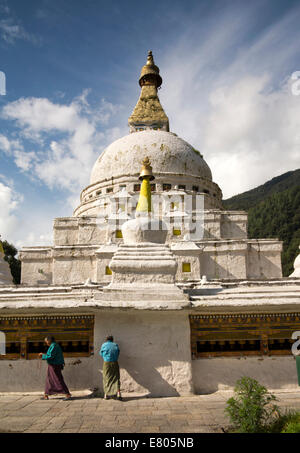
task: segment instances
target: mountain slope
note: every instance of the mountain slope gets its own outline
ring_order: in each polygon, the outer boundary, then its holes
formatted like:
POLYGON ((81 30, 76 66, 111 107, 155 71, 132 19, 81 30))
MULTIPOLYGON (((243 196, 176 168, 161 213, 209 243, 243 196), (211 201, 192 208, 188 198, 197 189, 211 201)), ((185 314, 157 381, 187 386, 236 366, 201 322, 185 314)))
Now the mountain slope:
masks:
POLYGON ((225 209, 240 209, 248 211, 248 232, 249 238, 277 238, 283 241, 282 266, 284 276, 290 275, 293 270, 293 263, 295 258, 299 252, 300 236, 300 169, 294 171, 288 172, 275 178, 256 188, 223 201, 223 205, 225 209))
POLYGON ((256 205, 261 201, 264 201, 266 198, 274 193, 282 192, 288 189, 296 186, 300 186, 300 169, 294 171, 290 171, 279 176, 273 178, 269 181, 262 185, 238 195, 232 197, 226 200, 223 200, 223 204, 226 209, 242 209, 247 210, 252 207, 256 205))

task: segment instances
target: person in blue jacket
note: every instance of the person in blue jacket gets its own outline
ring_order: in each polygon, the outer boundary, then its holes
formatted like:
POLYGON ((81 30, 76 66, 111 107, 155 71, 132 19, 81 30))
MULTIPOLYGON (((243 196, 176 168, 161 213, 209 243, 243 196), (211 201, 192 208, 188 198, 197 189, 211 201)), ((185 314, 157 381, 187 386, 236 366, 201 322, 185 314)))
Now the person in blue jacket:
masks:
POLYGON ((122 399, 120 391, 120 373, 118 361, 120 350, 118 344, 114 342, 113 336, 107 336, 105 343, 103 343, 99 352, 102 357, 104 361, 103 368, 103 381, 104 397, 106 400, 110 396, 117 396, 120 401, 122 399))
POLYGON ((49 395, 58 394, 64 394, 66 395, 65 399, 67 400, 71 399, 71 395, 62 375, 62 370, 65 364, 62 350, 60 346, 55 341, 54 336, 48 336, 45 338, 45 342, 48 347, 47 354, 40 353, 39 356, 42 360, 46 360, 48 364, 47 377, 46 376, 45 393, 43 399, 49 399, 49 395))

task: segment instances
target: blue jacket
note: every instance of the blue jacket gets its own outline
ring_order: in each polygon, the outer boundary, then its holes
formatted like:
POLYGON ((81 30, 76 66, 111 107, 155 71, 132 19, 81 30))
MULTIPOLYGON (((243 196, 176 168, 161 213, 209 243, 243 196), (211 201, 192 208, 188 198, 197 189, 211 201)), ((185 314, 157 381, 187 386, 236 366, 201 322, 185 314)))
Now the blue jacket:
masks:
POLYGON ((103 344, 99 353, 103 358, 104 362, 116 362, 118 359, 120 351, 119 348, 118 344, 115 343, 110 341, 108 341, 103 344))
POLYGON ((61 348, 57 343, 53 342, 49 347, 47 353, 43 354, 42 358, 43 360, 47 360, 47 363, 53 365, 64 365, 64 360, 63 353, 61 348))

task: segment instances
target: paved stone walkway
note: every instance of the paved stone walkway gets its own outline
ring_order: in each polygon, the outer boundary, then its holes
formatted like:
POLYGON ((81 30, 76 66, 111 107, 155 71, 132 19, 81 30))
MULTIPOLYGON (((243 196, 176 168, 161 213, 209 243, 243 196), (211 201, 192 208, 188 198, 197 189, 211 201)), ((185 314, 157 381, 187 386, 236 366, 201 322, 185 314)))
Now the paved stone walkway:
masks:
MULTIPOLYGON (((47 433, 184 433, 223 433, 222 428, 228 427, 228 419, 224 414, 225 405, 232 392, 220 391, 210 395, 200 395, 185 397, 159 398, 149 398, 139 395, 123 395, 125 401, 107 400, 91 397, 85 392, 73 392, 74 399, 70 401, 63 401, 61 396, 53 397, 47 401, 40 400, 41 395, 33 394, 28 395, 16 394, 0 394, 0 432, 47 433)), ((300 391, 288 392, 274 392, 280 400, 279 406, 293 408, 300 410, 300 391)))

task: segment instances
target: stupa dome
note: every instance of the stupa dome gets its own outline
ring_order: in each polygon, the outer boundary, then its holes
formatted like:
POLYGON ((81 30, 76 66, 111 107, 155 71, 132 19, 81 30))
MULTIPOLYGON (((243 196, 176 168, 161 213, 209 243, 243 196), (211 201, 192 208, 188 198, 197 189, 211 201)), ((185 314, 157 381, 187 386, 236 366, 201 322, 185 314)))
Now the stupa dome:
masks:
POLYGON ((159 174, 185 175, 205 178, 211 181, 212 177, 211 170, 203 158, 199 151, 195 150, 191 145, 171 132, 151 130, 146 130, 138 132, 132 133, 115 141, 107 147, 97 160, 92 170, 90 182, 91 185, 106 180, 123 176, 135 176, 139 174, 140 168, 140 163, 145 157, 149 157, 152 164, 154 174, 159 174))
POLYGON ((155 65, 152 52, 149 51, 146 65, 143 66, 139 82, 141 89, 140 96, 128 120, 130 134, 123 137, 110 144, 99 156, 92 169, 89 185, 81 192, 80 204, 74 211, 74 216, 98 216, 100 211, 108 206, 106 198, 112 196, 117 197, 118 191, 125 190, 129 193, 129 197, 139 189, 138 180, 141 162, 146 158, 150 159, 156 182, 151 185, 151 191, 158 193, 170 190, 185 191, 192 193, 202 193, 205 197, 205 209, 222 209, 222 193, 219 187, 212 180, 212 172, 200 153, 184 140, 178 137, 175 133, 169 132, 169 120, 161 104, 156 90, 162 83, 162 79, 159 73, 159 68, 155 65))

